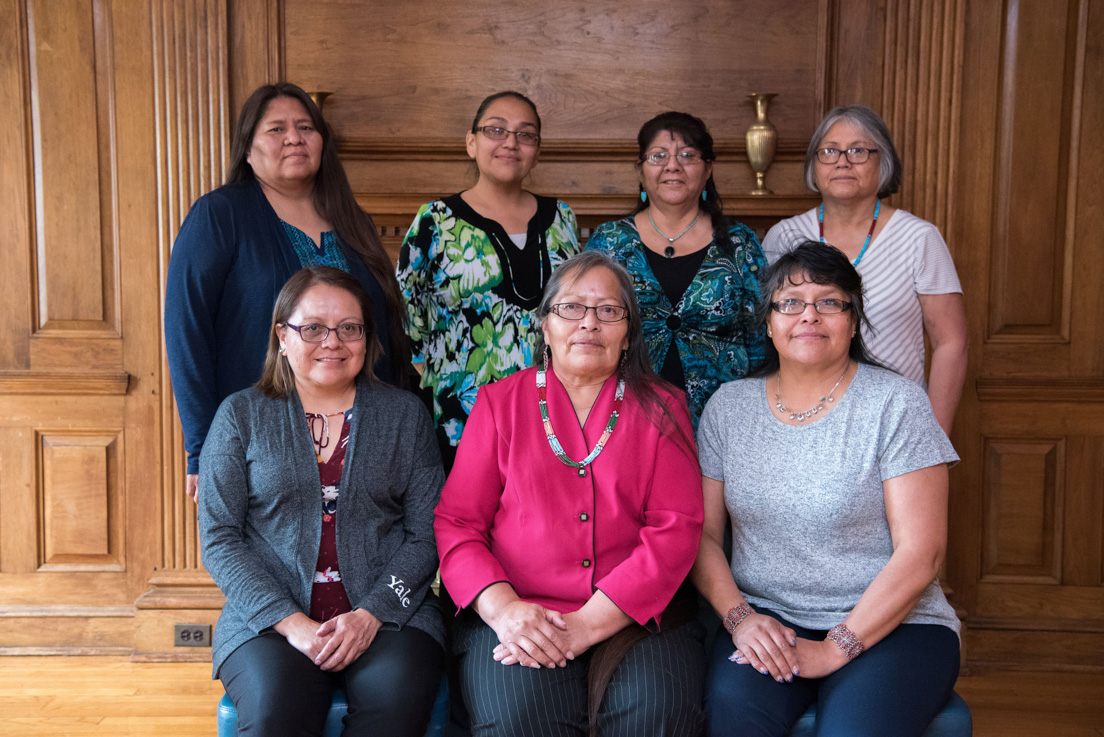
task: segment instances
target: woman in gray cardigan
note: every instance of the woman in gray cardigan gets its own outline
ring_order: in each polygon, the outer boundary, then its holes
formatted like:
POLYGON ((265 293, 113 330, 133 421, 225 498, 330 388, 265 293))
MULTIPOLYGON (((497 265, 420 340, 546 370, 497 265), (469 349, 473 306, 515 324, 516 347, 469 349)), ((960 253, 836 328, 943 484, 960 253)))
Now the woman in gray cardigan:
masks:
POLYGON ((257 386, 232 395, 221 404, 205 443, 199 506, 203 562, 227 599, 215 631, 213 646, 214 677, 220 678, 239 712, 239 734, 321 734, 334 686, 344 686, 350 704, 343 734, 422 735, 426 729, 441 673, 443 628, 437 600, 429 588, 438 564, 432 525, 434 511, 444 480, 431 422, 418 398, 374 379, 371 370, 382 349, 374 331, 369 298, 356 280, 338 269, 321 266, 298 271, 277 296, 264 374, 257 386))

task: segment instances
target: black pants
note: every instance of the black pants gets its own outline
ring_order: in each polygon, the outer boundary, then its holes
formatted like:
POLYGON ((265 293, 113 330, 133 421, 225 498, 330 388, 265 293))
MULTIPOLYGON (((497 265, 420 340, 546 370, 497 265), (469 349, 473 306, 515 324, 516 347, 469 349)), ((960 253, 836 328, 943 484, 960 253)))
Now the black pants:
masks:
POLYGON ((307 657, 291 646, 283 636, 269 629, 237 648, 224 662, 218 675, 238 711, 238 734, 270 737, 322 735, 334 687, 345 687, 349 708, 342 733, 345 737, 374 735, 424 737, 440 682, 443 650, 431 636, 411 626, 399 631, 379 631, 368 649, 349 668, 333 674, 320 669, 307 657))
MULTIPOLYGON (((593 648, 569 663, 566 668, 532 669, 517 665, 504 666, 492 659, 493 648, 499 643, 496 634, 474 612, 466 611, 455 622, 453 648, 459 662, 462 694, 471 716, 471 729, 473 737, 577 737, 588 734, 587 680, 593 648)), ((701 701, 704 671, 703 630, 695 620, 684 625, 649 636, 633 647, 621 662, 608 685, 598 713, 598 733, 604 737, 692 737, 700 734, 704 723, 701 701)))

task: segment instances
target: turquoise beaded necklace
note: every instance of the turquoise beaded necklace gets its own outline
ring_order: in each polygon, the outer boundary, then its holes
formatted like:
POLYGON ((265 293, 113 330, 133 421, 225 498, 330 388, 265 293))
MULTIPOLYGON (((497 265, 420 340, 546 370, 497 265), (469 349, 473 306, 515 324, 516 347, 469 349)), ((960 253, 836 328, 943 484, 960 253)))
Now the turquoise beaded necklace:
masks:
POLYGON ((547 394, 546 385, 547 352, 536 375, 536 384, 538 392, 540 410, 547 439, 552 450, 555 454, 565 465, 576 468, 580 477, 586 477, 586 467, 596 459, 607 443, 617 423, 624 394, 625 382, 623 377, 619 377, 616 389, 613 409, 604 431, 590 454, 581 462, 575 461, 568 457, 554 433, 548 412, 546 398, 547 394))
MULTIPOLYGON (((876 201, 876 205, 872 222, 860 253, 851 264, 857 267, 865 254, 870 243, 877 223, 880 210, 880 199, 876 201)), ((819 239, 821 243, 826 243, 824 236, 824 229, 823 220, 824 206, 822 201, 819 207, 818 213, 819 239)))

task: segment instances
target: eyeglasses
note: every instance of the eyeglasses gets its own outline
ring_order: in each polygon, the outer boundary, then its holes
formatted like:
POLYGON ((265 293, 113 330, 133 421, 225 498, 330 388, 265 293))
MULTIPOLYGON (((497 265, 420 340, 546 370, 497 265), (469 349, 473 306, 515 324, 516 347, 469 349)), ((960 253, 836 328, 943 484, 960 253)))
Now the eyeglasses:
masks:
POLYGON ((343 342, 354 342, 365 338, 366 329, 364 324, 348 322, 340 324, 333 329, 321 324, 312 323, 298 326, 290 323, 283 323, 283 325, 296 331, 303 341, 311 343, 321 343, 327 339, 331 331, 335 332, 339 340, 343 342))
POLYGON ((589 306, 577 303, 560 303, 551 306, 550 311, 567 320, 577 321, 585 318, 587 311, 593 310, 597 319, 602 322, 612 323, 626 319, 628 311, 625 307, 610 304, 594 306, 589 306))
POLYGON ((771 308, 780 313, 790 315, 803 314, 808 306, 812 305, 818 314, 838 314, 850 310, 852 303, 842 300, 830 298, 809 302, 797 299, 785 299, 770 303, 771 308))
MULTIPOLYGON (((684 150, 677 153, 675 157, 681 166, 692 165, 702 161, 703 157, 700 152, 693 150, 684 150)), ((643 159, 644 162, 658 166, 666 165, 672 155, 666 151, 656 151, 646 155, 643 159)))
POLYGON ((530 146, 539 146, 541 138, 538 134, 527 131, 512 131, 499 126, 482 126, 474 129, 483 133, 488 139, 496 141, 505 140, 509 134, 514 134, 519 145, 530 146))
POLYGON ((861 164, 866 162, 869 158, 871 154, 878 153, 878 149, 873 149, 857 147, 844 150, 829 147, 819 149, 815 152, 819 162, 825 164, 835 164, 839 160, 841 153, 845 156, 848 162, 852 164, 861 164))

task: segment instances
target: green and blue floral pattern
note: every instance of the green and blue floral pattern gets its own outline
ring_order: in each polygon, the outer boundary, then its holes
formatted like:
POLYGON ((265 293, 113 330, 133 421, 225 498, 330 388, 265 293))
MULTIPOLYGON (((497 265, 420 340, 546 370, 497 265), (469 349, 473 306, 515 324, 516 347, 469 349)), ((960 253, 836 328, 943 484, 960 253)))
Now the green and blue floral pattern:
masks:
POLYGON ((580 250, 576 217, 566 203, 538 196, 538 212, 530 225, 524 256, 530 260, 528 280, 516 273, 527 266, 508 257, 505 263, 500 253, 519 253, 500 244, 509 238, 497 223, 481 218, 456 195, 421 206, 406 236, 400 252, 397 275, 407 306, 414 362, 422 362, 422 386, 432 391, 433 411, 441 447, 457 445, 479 388, 531 365, 539 333, 533 313, 552 268, 580 250))
POLYGON ((742 378, 764 359, 764 332, 755 325, 755 311, 759 296, 760 277, 766 267, 765 258, 755 232, 737 222, 730 226, 727 239, 719 243, 715 240, 709 245, 700 269, 678 303, 672 305, 650 266, 632 216, 617 221, 604 223, 592 233, 586 249, 604 252, 625 267, 631 275, 642 314, 642 328, 653 368, 659 372, 673 340, 682 363, 688 405, 695 428, 707 401, 722 383, 742 378), (673 314, 680 319, 668 321, 673 314), (669 324, 678 325, 675 331, 669 324))

